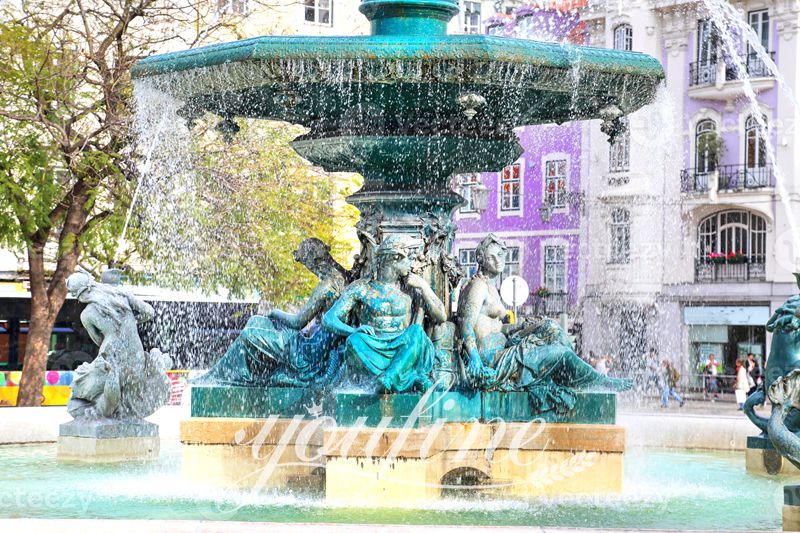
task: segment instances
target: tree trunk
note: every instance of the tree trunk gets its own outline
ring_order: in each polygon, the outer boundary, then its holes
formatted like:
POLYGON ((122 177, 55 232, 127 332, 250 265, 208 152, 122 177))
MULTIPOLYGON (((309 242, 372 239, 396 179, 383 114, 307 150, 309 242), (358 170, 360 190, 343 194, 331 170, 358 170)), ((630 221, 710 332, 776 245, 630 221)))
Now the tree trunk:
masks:
POLYGON ((56 316, 51 317, 48 311, 49 306, 47 300, 43 302, 35 302, 32 297, 31 302, 32 309, 26 343, 25 354, 21 381, 16 405, 21 407, 40 406, 43 400, 43 387, 50 339, 56 316))
POLYGON ((30 272, 31 300, 31 313, 24 357, 22 376, 16 405, 29 407, 41 405, 43 398, 44 373, 46 368, 50 337, 59 311, 64 302, 64 298, 53 297, 49 294, 44 272, 43 244, 30 244, 28 248, 28 259, 30 272))

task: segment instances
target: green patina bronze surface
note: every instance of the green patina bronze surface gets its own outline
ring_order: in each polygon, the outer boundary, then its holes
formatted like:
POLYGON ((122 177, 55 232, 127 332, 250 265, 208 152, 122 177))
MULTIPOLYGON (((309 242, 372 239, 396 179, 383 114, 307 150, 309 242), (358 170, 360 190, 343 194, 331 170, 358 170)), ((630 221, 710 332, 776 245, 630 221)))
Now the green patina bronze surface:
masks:
MULTIPOLYGON (((375 394, 325 391, 297 388, 275 388, 259 389, 251 387, 211 386, 199 386, 192 389, 191 417, 265 418, 276 415, 285 418, 300 416, 310 419, 322 416, 332 417, 339 426, 346 427, 360 422, 367 427, 377 427, 384 417, 392 417, 388 427, 404 427, 423 396, 419 393, 375 394)), ((553 413, 539 414, 531 407, 527 393, 433 391, 412 424, 414 428, 428 426, 439 420, 447 422, 489 422, 493 420, 508 422, 526 422, 539 419, 549 423, 599 424, 616 424, 616 395, 608 392, 578 392, 574 410, 564 415, 553 413)))
POLYGON ((294 145, 304 157, 330 171, 341 170, 363 173, 367 182, 388 180, 387 189, 398 188, 397 182, 417 183, 427 182, 443 188, 447 177, 457 172, 498 170, 518 157, 520 150, 512 128, 525 125, 599 118, 610 108, 626 115, 651 101, 665 73, 657 60, 644 54, 482 35, 446 35, 447 21, 458 12, 458 3, 450 0, 366 0, 359 8, 371 22, 373 35, 353 37, 266 36, 145 58, 134 67, 132 77, 142 80, 183 101, 182 115, 189 121, 207 111, 226 117, 270 118, 302 124, 311 130, 294 145))
POLYGON ((485 420, 526 421, 540 415, 549 422, 614 423, 614 394, 585 391, 628 389, 630 382, 601 376, 579 359, 557 324, 524 323, 511 330, 500 324, 507 313, 503 305, 489 306, 475 279, 462 292, 463 304, 457 317, 452 308, 464 275, 452 253, 454 229, 449 217, 463 199, 452 191, 451 177, 454 173, 499 171, 523 153, 513 129, 525 125, 600 118, 609 136, 620 131, 621 117, 652 101, 665 74, 657 60, 643 54, 481 35, 446 35, 447 22, 460 10, 456 0, 363 0, 360 10, 371 21, 372 35, 361 37, 262 37, 147 58, 137 64, 132 73, 138 84, 165 93, 181 102, 178 114, 189 124, 209 111, 223 118, 217 128, 228 136, 238 130, 235 117, 277 119, 305 125, 309 131, 292 144, 300 155, 329 171, 354 171, 364 175, 364 187, 348 199, 362 214, 356 228, 362 248, 349 272, 330 264, 318 273, 313 263, 306 264, 322 281, 298 315, 277 311, 253 320, 215 368, 198 382, 214 386, 195 389, 192 416, 332 416, 347 426, 363 415, 371 425, 390 415, 393 424, 404 425, 424 392, 440 386, 415 425, 438 418, 452 421, 485 420), (472 309, 484 309, 482 324, 495 323, 487 332, 464 319, 472 309), (331 386, 358 388, 360 394, 332 394, 331 386))

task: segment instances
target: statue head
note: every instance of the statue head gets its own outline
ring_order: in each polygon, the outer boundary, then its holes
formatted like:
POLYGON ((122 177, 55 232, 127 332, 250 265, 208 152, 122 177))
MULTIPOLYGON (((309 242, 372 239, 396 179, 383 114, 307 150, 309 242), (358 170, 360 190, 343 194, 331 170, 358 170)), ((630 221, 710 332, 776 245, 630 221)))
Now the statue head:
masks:
POLYGON ((319 274, 321 270, 334 263, 330 253, 331 248, 321 240, 316 238, 307 238, 301 242, 297 249, 293 254, 294 259, 305 266, 315 274, 319 274))
POLYGON ((91 275, 87 272, 83 270, 78 270, 67 278, 66 285, 68 290, 74 297, 80 301, 85 301, 85 299, 95 282, 91 275))
POLYGON ((490 277, 496 276, 504 271, 507 247, 495 234, 491 233, 484 237, 476 249, 476 261, 480 271, 490 277))
POLYGON ((800 272, 795 272, 794 274, 798 288, 800 288, 800 272))
POLYGON ((398 234, 392 234, 383 238, 375 253, 379 268, 390 262, 394 263, 399 270, 401 276, 406 276, 410 271, 412 262, 416 257, 418 252, 422 249, 424 242, 421 238, 410 235, 398 234))

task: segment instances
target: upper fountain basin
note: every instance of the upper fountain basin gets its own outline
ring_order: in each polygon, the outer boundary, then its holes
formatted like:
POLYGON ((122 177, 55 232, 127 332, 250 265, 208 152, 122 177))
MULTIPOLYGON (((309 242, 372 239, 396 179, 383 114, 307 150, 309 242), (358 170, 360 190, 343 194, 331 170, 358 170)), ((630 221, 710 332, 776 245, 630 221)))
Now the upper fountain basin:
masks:
POLYGON ((656 59, 639 53, 479 35, 433 35, 378 35, 359 37, 261 37, 146 58, 133 67, 133 78, 148 79, 160 89, 185 102, 183 114, 187 119, 207 111, 230 117, 237 116, 283 120, 306 125, 314 138, 347 135, 448 135, 476 138, 507 138, 512 127, 533 124, 599 118, 602 109, 614 104, 626 115, 651 101, 665 73, 656 59), (480 97, 464 103, 464 94, 480 97))

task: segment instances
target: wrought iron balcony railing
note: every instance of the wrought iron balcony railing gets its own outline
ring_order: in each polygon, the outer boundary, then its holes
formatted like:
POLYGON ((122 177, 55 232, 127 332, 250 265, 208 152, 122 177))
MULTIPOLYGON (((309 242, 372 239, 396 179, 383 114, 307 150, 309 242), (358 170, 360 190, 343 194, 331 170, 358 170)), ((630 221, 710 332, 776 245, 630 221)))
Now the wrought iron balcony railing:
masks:
POLYGON ((695 282, 706 283, 741 282, 746 281, 761 281, 765 280, 765 265, 762 259, 752 259, 748 262, 744 263, 715 263, 704 260, 700 260, 696 261, 695 270, 695 282))
POLYGON ((689 85, 692 86, 708 84, 713 84, 716 82, 717 66, 717 61, 702 61, 700 62, 691 62, 689 68, 689 85))
POLYGON ((556 317, 563 313, 567 313, 570 311, 569 300, 569 293, 565 292, 555 292, 543 297, 534 295, 533 299, 533 311, 535 315, 540 315, 550 317, 556 317))
MULTIPOLYGON (((743 78, 745 74, 751 78, 762 77, 771 77, 772 73, 765 62, 761 58, 757 53, 751 53, 742 56, 741 60, 744 67, 744 73, 740 72, 735 62, 731 61, 724 63, 725 71, 725 81, 731 81, 738 80, 743 78)), ((718 69, 722 68, 721 61, 701 61, 690 63, 689 70, 689 86, 695 86, 716 83, 718 69)), ((775 52, 768 52, 769 57, 774 61, 775 56, 775 52)))
MULTIPOLYGON (((770 77, 773 75, 766 63, 761 58, 757 53, 751 53, 746 55, 742 56, 742 60, 747 76, 751 78, 770 77)), ((726 63, 726 81, 739 80, 744 77, 741 73, 737 72, 737 66, 734 64, 726 63)), ((775 56, 775 52, 768 52, 770 59, 774 62, 775 56)))
POLYGON ((681 192, 706 192, 710 189, 714 173, 718 172, 717 188, 721 191, 738 191, 770 187, 774 185, 772 168, 769 164, 761 167, 750 167, 746 165, 741 164, 737 165, 720 165, 715 171, 693 168, 681 170, 681 192))

